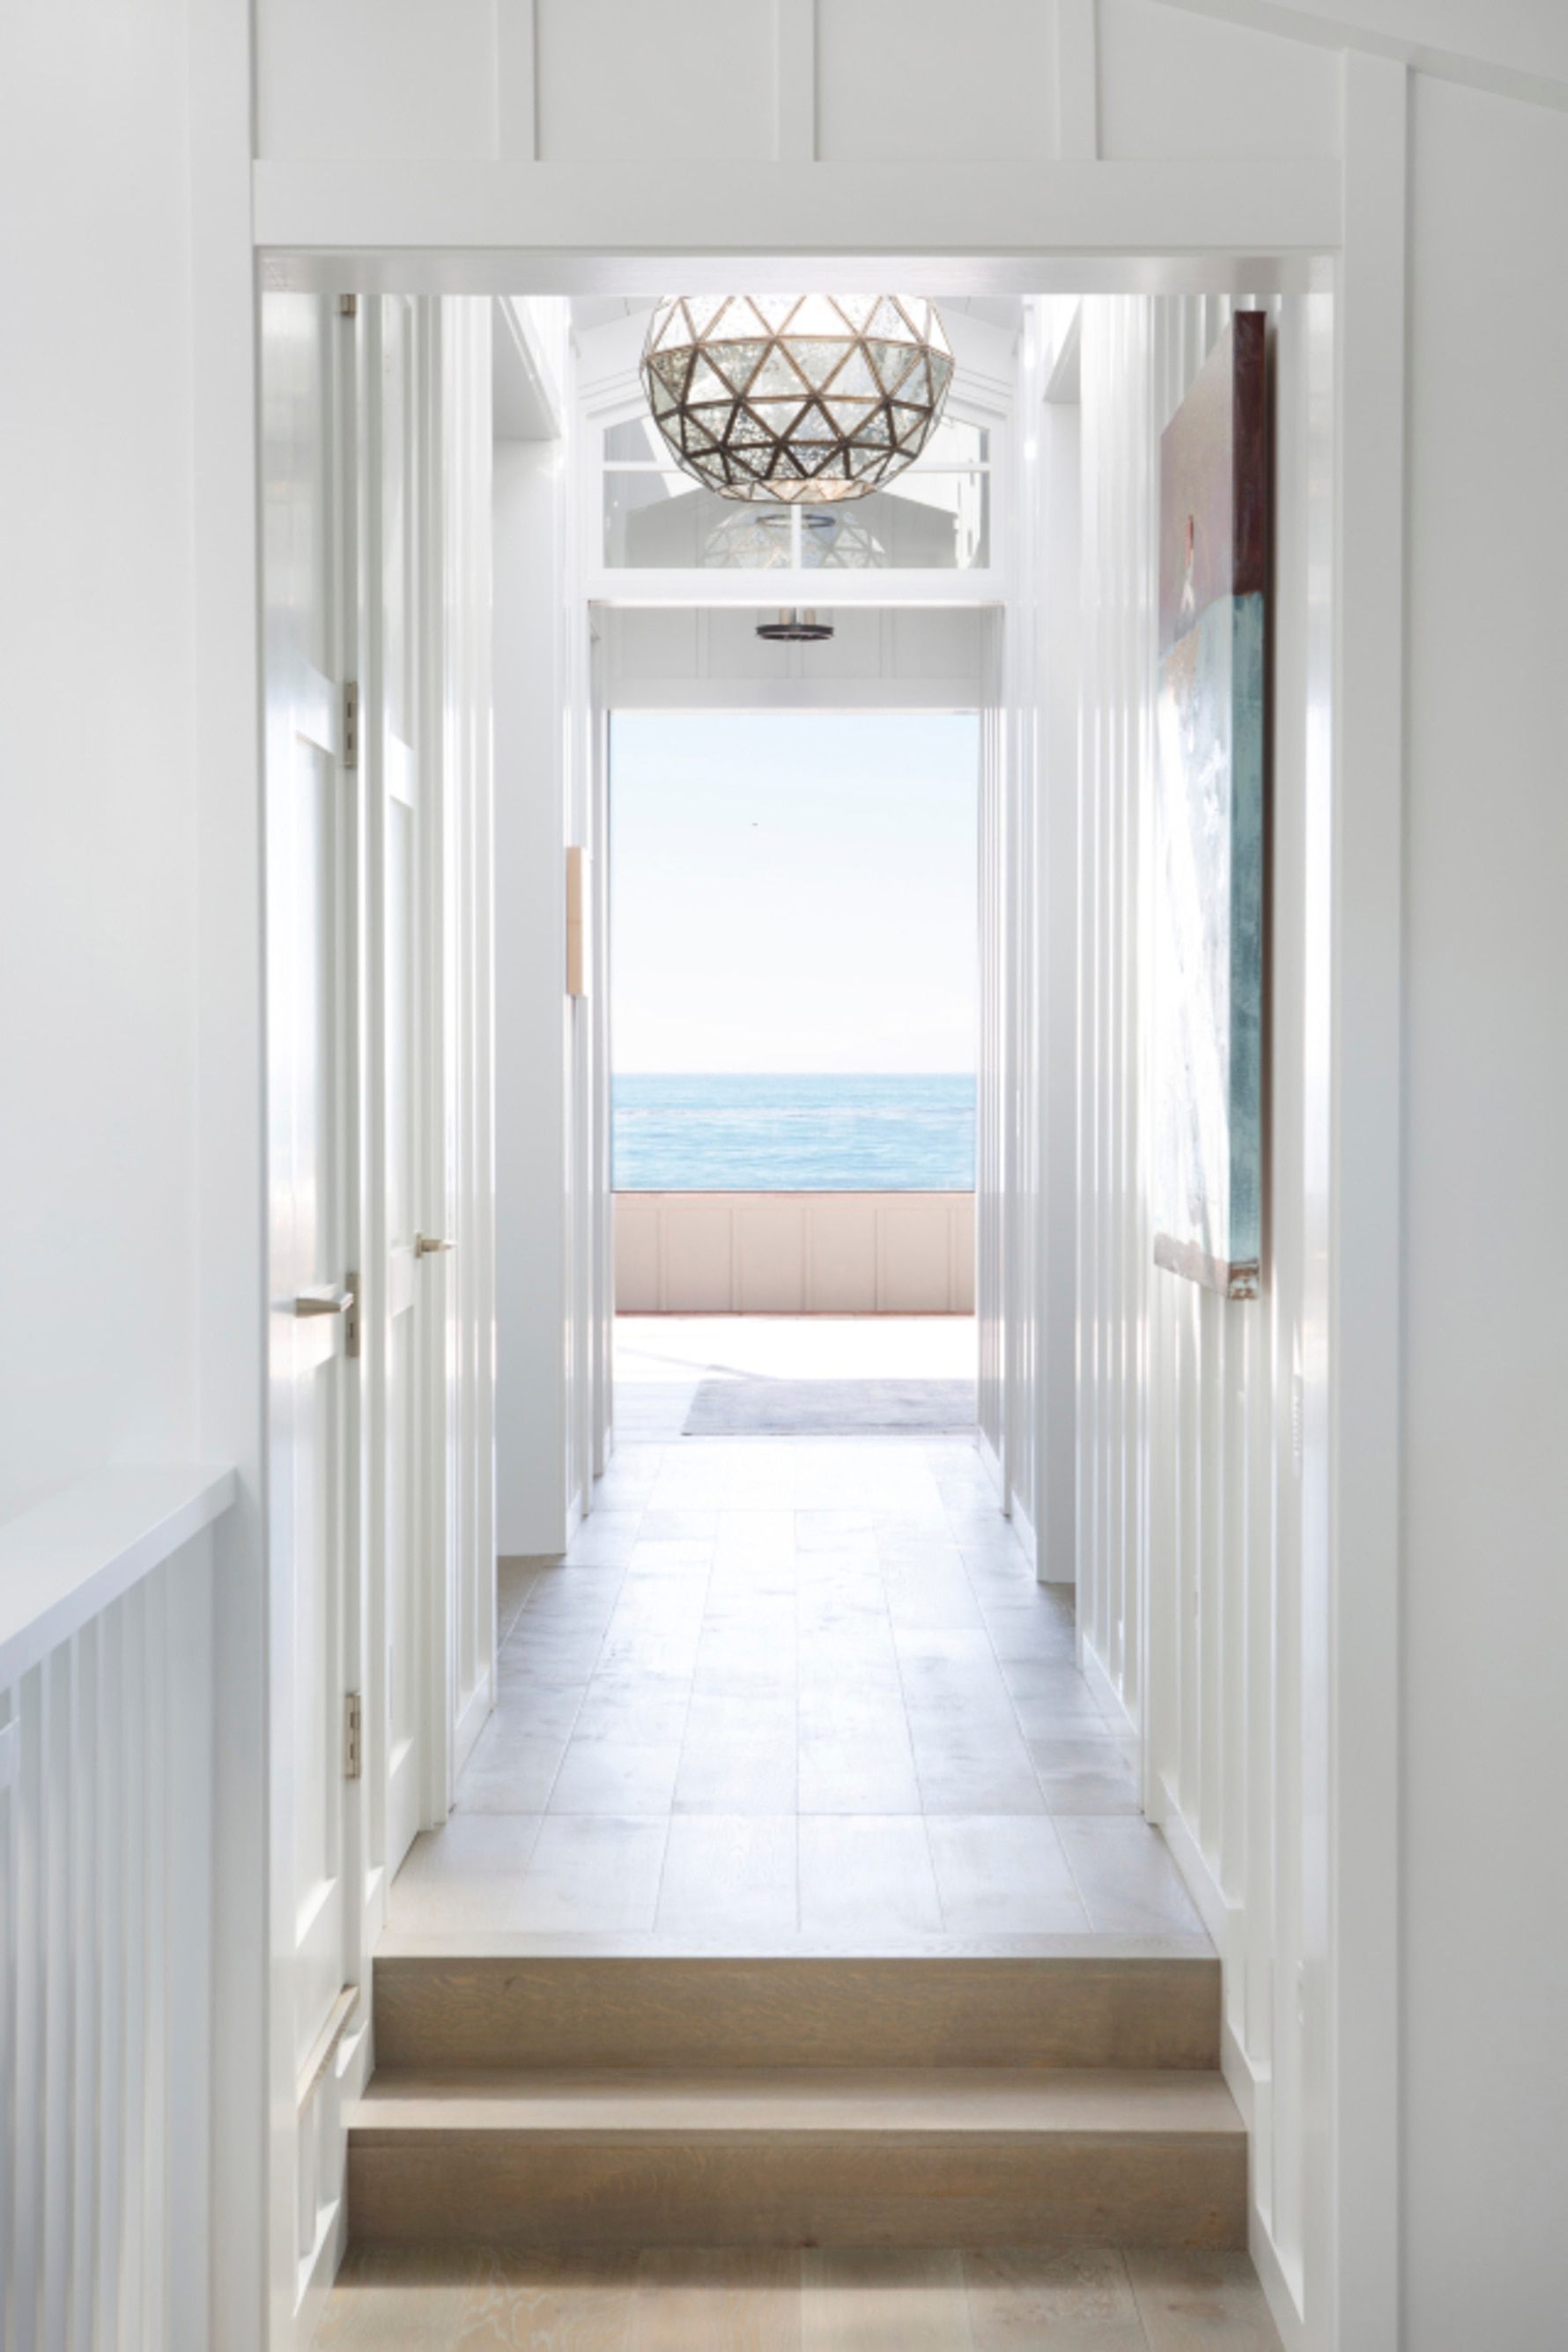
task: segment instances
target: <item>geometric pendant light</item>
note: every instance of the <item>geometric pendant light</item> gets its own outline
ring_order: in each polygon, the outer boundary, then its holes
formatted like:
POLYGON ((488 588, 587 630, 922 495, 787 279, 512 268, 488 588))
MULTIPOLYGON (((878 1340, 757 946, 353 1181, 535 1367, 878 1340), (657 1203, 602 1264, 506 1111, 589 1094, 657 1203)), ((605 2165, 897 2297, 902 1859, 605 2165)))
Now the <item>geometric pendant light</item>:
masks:
POLYGON ((642 383, 656 422, 681 469, 726 499, 826 504, 858 498, 885 485, 917 457, 941 417, 954 366, 936 308, 925 297, 820 295, 674 296, 658 304, 649 327, 641 363, 642 383))
MULTIPOLYGON (((766 570, 795 567, 797 562, 791 533, 791 514, 777 507, 740 505, 725 514, 707 534, 700 559, 702 569, 766 570)), ((839 571, 884 568, 888 561, 884 547, 868 525, 839 506, 818 506, 802 510, 799 568, 839 571)))

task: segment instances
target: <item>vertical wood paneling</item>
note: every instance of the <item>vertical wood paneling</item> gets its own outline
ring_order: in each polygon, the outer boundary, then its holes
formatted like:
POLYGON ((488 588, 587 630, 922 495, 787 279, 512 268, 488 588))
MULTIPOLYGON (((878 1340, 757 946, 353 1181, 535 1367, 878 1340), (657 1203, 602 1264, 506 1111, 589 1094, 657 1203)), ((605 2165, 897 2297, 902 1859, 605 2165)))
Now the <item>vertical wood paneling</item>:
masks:
POLYGON ((0 2337, 9 2352, 197 2352, 211 2340, 205 2257, 209 2124, 205 2046, 210 2026, 212 1717, 206 1540, 163 1562, 0 1696, 0 1722, 17 1725, 20 1769, 0 1793, 0 2337))
POLYGON ((99 1662, 101 1625, 85 1627, 70 1645, 72 1752, 71 1776, 77 1811, 70 1895, 70 1938, 73 2060, 68 2143, 71 2169, 71 2280, 68 2337, 71 2352, 92 2352, 95 2219, 97 2179, 96 2093, 99 2070, 96 1906, 99 1889, 99 1662))
POLYGON ((1309 2127, 1300 1998, 1307 1846, 1302 1819, 1303 1486, 1296 1435, 1307 1283, 1304 1224, 1309 1162, 1321 1151, 1328 1111, 1324 1074, 1307 1044, 1322 1013, 1310 997, 1326 869, 1309 855, 1322 762, 1311 756, 1307 644, 1331 481, 1310 446, 1308 300, 1271 300, 1277 472, 1271 813, 1268 1273, 1262 1300, 1233 1305, 1152 1268, 1148 1192, 1155 637, 1152 609, 1160 433, 1235 307, 1227 297, 1093 299, 1084 305, 1081 341, 1083 493, 1080 813, 1079 1621, 1084 1646, 1144 1731, 1143 1785, 1150 1816, 1163 1822, 1226 1961, 1226 2067, 1254 2128, 1253 2201, 1288 2287, 1300 2277, 1301 2156, 1309 2127))
POLYGON ((447 1612, 450 1652, 445 1695, 451 1769, 447 1800, 492 1701, 495 1651, 492 1445, 494 1281, 491 1003, 491 506, 492 500, 491 304, 479 299, 452 298, 437 305, 441 362, 437 417, 443 485, 440 512, 442 604, 434 636, 438 667, 447 1009, 444 1182, 447 1223, 459 1246, 449 1265, 442 1406, 449 1484, 447 1612))
POLYGON ((12 2034, 12 2225, 5 2271, 10 2285, 7 2345, 18 2352, 34 2352, 38 2343, 38 2268, 44 2150, 43 2096, 45 1934, 41 1866, 48 1829, 44 1763, 47 1717, 46 1667, 30 1670, 11 1697, 19 1722, 20 1768, 9 1799, 16 1843, 15 1906, 7 1922, 7 1941, 15 1954, 15 2011, 12 2034))

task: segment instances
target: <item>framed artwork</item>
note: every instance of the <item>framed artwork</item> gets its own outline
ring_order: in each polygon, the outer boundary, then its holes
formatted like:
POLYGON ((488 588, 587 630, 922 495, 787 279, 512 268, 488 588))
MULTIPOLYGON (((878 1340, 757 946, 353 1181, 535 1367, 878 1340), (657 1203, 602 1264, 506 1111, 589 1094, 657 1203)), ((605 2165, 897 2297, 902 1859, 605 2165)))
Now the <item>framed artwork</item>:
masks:
POLYGON ((1199 372, 1161 439, 1156 820, 1153 1195, 1155 1263, 1236 1300, 1258 1297, 1262 1266, 1265 824, 1268 756, 1267 667, 1269 498, 1264 314, 1238 311, 1199 372))

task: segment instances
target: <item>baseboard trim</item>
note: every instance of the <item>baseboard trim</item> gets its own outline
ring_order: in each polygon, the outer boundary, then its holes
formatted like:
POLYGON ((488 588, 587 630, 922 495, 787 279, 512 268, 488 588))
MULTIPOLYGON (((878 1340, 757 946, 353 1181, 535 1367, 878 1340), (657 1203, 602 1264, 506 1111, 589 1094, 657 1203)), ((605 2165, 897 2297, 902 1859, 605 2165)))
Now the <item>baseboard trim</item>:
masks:
POLYGON ((493 1673, 487 1672, 474 1690, 458 1718, 454 1732, 454 1781, 464 1768, 494 1703, 493 1673))
POLYGON ((998 1502, 1005 1512, 1007 1504, 999 1455, 983 1427, 977 1431, 976 1446, 979 1458, 995 1489, 998 1502))
MULTIPOLYGON (((1254 2146, 1271 2126, 1272 2071, 1251 2058, 1235 2028, 1233 2002, 1245 1945, 1245 1906, 1227 1898, 1184 1813, 1168 1775, 1160 1775, 1159 1789, 1163 1815, 1158 1826, 1220 1958, 1222 1972, 1221 2070, 1254 2146)), ((1274 2241, 1255 2191, 1259 2167, 1252 2162, 1248 2197, 1248 2248, 1287 2352, 1308 2352, 1308 2339, 1300 2294, 1274 2241)))
POLYGON ((1310 2352, 1309 2339, 1299 2294, 1286 2273, 1273 2242, 1254 2201, 1249 2198, 1248 2222, 1248 2251, 1286 2352, 1310 2352))
POLYGON ((1142 1726, 1128 1707, 1120 1687, 1100 1655, 1090 1637, 1085 1633, 1079 1633, 1079 1665, 1099 1703, 1126 1732, 1142 1742, 1142 1726))

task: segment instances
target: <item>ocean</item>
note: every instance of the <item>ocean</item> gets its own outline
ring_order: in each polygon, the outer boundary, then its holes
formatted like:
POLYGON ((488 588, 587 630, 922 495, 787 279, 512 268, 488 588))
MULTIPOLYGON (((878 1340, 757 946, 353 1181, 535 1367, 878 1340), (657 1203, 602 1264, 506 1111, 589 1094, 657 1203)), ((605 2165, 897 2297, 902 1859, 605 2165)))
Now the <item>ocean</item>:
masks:
POLYGON ((962 1074, 931 1076, 617 1076, 614 1081, 613 1181, 617 1191, 969 1190, 974 1181, 974 1078, 962 1074))

